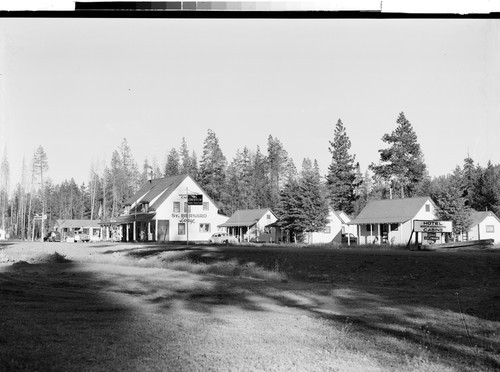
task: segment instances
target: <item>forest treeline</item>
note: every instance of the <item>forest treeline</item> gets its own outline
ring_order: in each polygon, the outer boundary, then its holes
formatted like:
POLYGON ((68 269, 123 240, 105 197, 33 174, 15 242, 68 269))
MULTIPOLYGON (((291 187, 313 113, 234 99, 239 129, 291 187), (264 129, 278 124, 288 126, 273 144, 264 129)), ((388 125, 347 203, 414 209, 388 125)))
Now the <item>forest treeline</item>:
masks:
POLYGON ((392 133, 381 136, 387 147, 379 150, 379 158, 362 173, 351 148, 351 141, 340 118, 334 127, 332 139, 325 144, 325 151, 330 151, 331 159, 327 174, 321 174, 316 160, 305 158, 298 169, 278 137, 268 136, 266 150, 245 148, 238 150, 232 159, 228 160, 221 149, 217 135, 209 129, 203 144, 203 152, 199 160, 194 151, 189 150, 187 140, 183 138, 178 148, 169 149, 164 165, 146 159, 138 164, 126 139, 112 153, 110 162, 101 170, 94 164, 90 165, 88 182, 78 185, 72 177, 56 185, 50 178, 49 160, 42 146, 37 148, 29 162, 23 159, 21 180, 11 190, 8 159, 5 153, 0 166, 0 208, 2 228, 14 237, 23 239, 40 236, 41 224, 33 217, 46 215, 44 231, 53 228, 56 219, 92 219, 109 220, 123 212, 124 204, 147 179, 189 173, 219 205, 221 212, 229 216, 236 210, 269 207, 278 215, 281 226, 295 235, 322 230, 327 222, 329 207, 344 211, 354 218, 369 200, 421 196, 430 196, 437 203, 440 218, 453 221, 457 230, 469 229, 472 210, 490 210, 500 215, 500 165, 494 165, 490 162, 483 168, 468 156, 449 174, 430 179, 417 136, 411 124, 401 111, 396 121, 396 127, 392 133))

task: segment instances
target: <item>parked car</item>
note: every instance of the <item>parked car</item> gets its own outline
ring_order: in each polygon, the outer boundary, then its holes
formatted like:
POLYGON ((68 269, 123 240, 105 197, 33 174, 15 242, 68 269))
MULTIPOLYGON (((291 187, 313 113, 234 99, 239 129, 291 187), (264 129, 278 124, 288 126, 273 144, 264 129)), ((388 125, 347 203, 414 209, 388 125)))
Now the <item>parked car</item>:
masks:
POLYGON ((87 234, 83 232, 75 232, 74 237, 74 242, 89 242, 90 240, 90 236, 87 234))
POLYGON ((219 233, 214 233, 209 240, 210 243, 217 243, 221 244, 230 243, 236 243, 237 241, 236 237, 235 237, 224 232, 217 232, 219 233))
POLYGON ((60 232, 56 231, 51 231, 45 236, 44 241, 51 242, 59 242, 61 241, 61 237, 60 232))
POLYGON ((354 234, 350 233, 348 234, 342 234, 342 238, 341 239, 342 243, 346 243, 350 242, 350 244, 356 244, 357 242, 357 238, 354 234))

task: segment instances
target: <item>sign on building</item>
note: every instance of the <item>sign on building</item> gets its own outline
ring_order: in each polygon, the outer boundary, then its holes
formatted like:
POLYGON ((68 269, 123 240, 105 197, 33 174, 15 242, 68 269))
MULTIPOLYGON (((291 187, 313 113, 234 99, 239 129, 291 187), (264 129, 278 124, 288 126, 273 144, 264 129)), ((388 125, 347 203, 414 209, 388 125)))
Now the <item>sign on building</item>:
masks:
POLYGON ((188 205, 203 205, 203 196, 202 194, 198 195, 193 195, 189 194, 188 197, 188 205))
POLYGON ((452 232, 452 221, 447 221, 425 220, 414 220, 414 232, 431 233, 443 233, 452 232))

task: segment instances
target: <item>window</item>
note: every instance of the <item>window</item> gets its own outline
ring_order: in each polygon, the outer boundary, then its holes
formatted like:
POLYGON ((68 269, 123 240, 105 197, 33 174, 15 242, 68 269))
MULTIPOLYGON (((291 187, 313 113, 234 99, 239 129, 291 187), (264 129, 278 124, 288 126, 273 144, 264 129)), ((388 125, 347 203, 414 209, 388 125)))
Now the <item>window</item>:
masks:
POLYGON ((269 221, 271 219, 271 215, 269 214, 268 213, 266 217, 269 221))
POLYGON ((209 203, 207 202, 203 202, 203 209, 204 211, 208 211, 209 209, 209 203))
POLYGON ((189 213, 189 207, 187 202, 184 202, 184 210, 183 208, 184 213, 189 213))
POLYGON ((202 233, 209 233, 210 231, 210 224, 208 223, 200 223, 200 225, 199 232, 202 233))
POLYGON ((425 210, 426 212, 430 212, 430 204, 426 204, 425 206, 425 210))
POLYGON ((173 212, 176 213, 180 213, 180 202, 173 202, 173 212))
POLYGON ((486 233, 493 233, 495 232, 494 227, 494 225, 486 225, 486 233))
POLYGON ((330 234, 331 232, 331 226, 327 226, 323 229, 323 233, 330 234))
POLYGON ((185 229, 185 223, 179 223, 178 226, 178 235, 184 235, 186 234, 185 229))

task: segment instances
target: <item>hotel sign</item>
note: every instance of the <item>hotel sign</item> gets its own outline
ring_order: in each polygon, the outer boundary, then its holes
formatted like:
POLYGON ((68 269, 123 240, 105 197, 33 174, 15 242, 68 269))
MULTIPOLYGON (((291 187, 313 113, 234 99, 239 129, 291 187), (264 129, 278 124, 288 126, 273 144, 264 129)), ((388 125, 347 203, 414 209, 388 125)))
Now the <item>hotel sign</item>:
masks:
POLYGON ((447 221, 425 220, 414 220, 414 232, 433 233, 441 233, 452 232, 452 221, 447 221))

